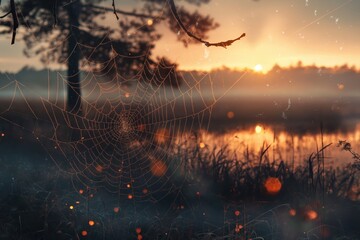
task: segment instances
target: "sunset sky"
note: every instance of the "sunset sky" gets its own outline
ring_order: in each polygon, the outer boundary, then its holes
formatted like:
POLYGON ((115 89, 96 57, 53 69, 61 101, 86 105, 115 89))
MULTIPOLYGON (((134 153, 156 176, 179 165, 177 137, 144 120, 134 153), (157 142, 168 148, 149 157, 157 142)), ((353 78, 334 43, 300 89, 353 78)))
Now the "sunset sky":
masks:
MULTIPOLYGON (((243 31, 248 35, 240 41, 236 42, 227 49, 212 47, 208 48, 202 45, 192 45, 185 49, 181 43, 176 41, 176 36, 160 24, 159 31, 164 35, 157 45, 154 54, 159 55, 164 55, 179 64, 180 69, 196 69, 207 70, 218 67, 225 66, 233 68, 253 68, 257 65, 263 66, 265 72, 275 64, 283 66, 294 65, 300 60, 306 65, 314 64, 319 65, 332 66, 345 64, 354 65, 359 69, 360 43, 360 0, 257 0, 213 0, 208 4, 203 5, 198 9, 204 14, 210 14, 221 26, 210 33, 209 41, 214 42, 237 38, 243 31)), ((24 57, 22 53, 24 44, 19 40, 14 46, 10 45, 10 36, 1 35, 0 40, 0 71, 15 71, 26 65, 41 67, 40 62, 24 57)), ((127 0, 117 2, 118 9, 130 9, 137 5, 141 4, 141 1, 127 0)), ((179 6, 185 2, 178 0, 174 2, 179 6)), ((116 21, 115 17, 109 21, 116 21)))

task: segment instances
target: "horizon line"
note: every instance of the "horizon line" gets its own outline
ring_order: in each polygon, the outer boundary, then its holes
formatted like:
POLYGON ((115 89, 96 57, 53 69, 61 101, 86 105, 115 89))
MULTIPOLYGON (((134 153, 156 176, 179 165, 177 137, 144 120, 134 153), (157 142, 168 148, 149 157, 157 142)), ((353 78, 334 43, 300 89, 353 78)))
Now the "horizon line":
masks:
MULTIPOLYGON (((251 67, 234 67, 223 65, 217 67, 213 67, 209 69, 184 68, 178 67, 178 72, 201 72, 212 73, 210 72, 225 70, 237 72, 246 71, 250 71, 256 73, 262 74, 266 74, 272 71, 277 68, 283 70, 304 68, 307 69, 311 68, 322 69, 328 69, 337 70, 342 69, 351 70, 356 72, 360 72, 360 66, 356 66, 355 64, 345 63, 338 65, 331 65, 333 66, 325 65, 317 65, 316 63, 310 64, 305 64, 300 60, 295 64, 292 63, 286 66, 275 63, 269 70, 265 70, 261 68, 260 70, 255 69, 259 64, 255 66, 251 67)), ((35 71, 39 71, 48 70, 57 72, 62 71, 66 71, 67 69, 60 66, 59 68, 48 66, 43 66, 39 67, 28 65, 23 65, 19 70, 15 71, 0 71, 0 74, 6 73, 9 74, 16 74, 22 71, 27 69, 35 71)), ((86 68, 79 71, 87 72, 86 68)))

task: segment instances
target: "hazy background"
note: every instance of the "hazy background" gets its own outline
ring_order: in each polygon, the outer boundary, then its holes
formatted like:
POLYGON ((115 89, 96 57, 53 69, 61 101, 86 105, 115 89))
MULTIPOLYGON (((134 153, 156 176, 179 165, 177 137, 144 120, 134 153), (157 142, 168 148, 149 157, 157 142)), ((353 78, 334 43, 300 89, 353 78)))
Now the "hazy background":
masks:
MULTIPOLYGON (((222 48, 207 48, 202 45, 190 45, 186 48, 176 40, 176 35, 170 33, 163 23, 158 26, 159 32, 163 35, 156 46, 155 55, 166 56, 179 64, 180 69, 193 70, 208 70, 225 65, 232 68, 251 68, 260 63, 265 71, 270 70, 275 63, 285 67, 296 63, 300 60, 306 65, 332 66, 346 64, 359 68, 359 63, 357 59, 360 54, 360 17, 358 13, 360 2, 355 0, 278 0, 268 1, 236 0, 213 0, 198 8, 179 0, 174 2, 179 6, 185 6, 189 9, 195 9, 204 14, 208 14, 216 20, 221 26, 209 33, 209 40, 213 42, 236 38, 243 32, 247 34, 246 38, 234 44, 226 50, 222 48)), ((15 45, 10 46, 10 33, 8 36, 2 35, 0 39, 0 71, 19 71, 23 66, 28 65, 40 68, 41 65, 37 57, 25 58, 22 54, 23 44, 19 39, 15 45)), ((117 1, 117 8, 123 10, 131 10, 143 3, 139 0, 117 1)), ((106 20, 109 25, 116 25, 116 18, 110 13, 106 20)), ((111 1, 103 3, 105 7, 111 7, 111 1)), ((58 69, 57 65, 49 65, 58 69)), ((26 29, 20 28, 20 32, 26 29)))
MULTIPOLYGON (((215 19, 220 24, 218 28, 209 32, 209 42, 215 42, 235 38, 245 31, 246 37, 234 43, 226 49, 219 47, 206 47, 202 44, 191 44, 187 47, 176 40, 177 36, 169 30, 164 21, 155 26, 162 37, 155 42, 154 56, 164 56, 177 63, 182 85, 178 88, 165 87, 161 89, 139 81, 139 79, 130 79, 126 85, 116 84, 98 73, 81 69, 83 100, 99 103, 108 99, 117 100, 125 105, 149 105, 152 114, 160 116, 157 107, 162 111, 174 114, 164 122, 180 118, 190 118, 201 115, 204 109, 204 118, 210 118, 210 126, 204 121, 199 125, 212 131, 223 131, 249 127, 252 131, 254 125, 283 126, 282 130, 300 133, 319 133, 319 126, 323 124, 327 132, 352 132, 356 135, 360 116, 359 103, 360 77, 358 57, 360 53, 360 18, 357 12, 360 7, 360 2, 353 0, 344 1, 340 0, 278 0, 270 1, 230 0, 218 1, 214 0, 198 7, 183 1, 174 1, 178 7, 184 6, 192 11, 196 10, 215 19)), ((47 99, 55 101, 57 106, 64 106, 66 91, 66 66, 53 63, 41 64, 38 56, 25 57, 22 53, 25 45, 19 37, 15 45, 9 45, 11 35, 0 35, 0 70, 2 110, 13 107, 12 98, 32 100, 47 99)), ((118 1, 116 8, 129 11, 142 5, 143 1, 118 1)), ((116 26, 117 20, 110 11, 108 16, 102 20, 110 26, 116 26)), ((101 3, 106 7, 111 7, 111 1, 101 3)), ((27 30, 20 27, 19 33, 27 30)), ((19 105, 27 106, 21 100, 19 105)))

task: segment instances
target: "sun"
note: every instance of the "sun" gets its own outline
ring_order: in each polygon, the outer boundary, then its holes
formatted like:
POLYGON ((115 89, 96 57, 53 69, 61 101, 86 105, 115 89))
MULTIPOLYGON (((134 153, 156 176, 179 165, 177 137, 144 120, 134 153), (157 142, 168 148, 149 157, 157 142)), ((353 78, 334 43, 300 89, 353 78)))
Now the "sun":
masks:
POLYGON ((254 69, 255 72, 262 72, 263 70, 263 66, 260 64, 256 64, 258 65, 255 65, 253 69, 254 69))

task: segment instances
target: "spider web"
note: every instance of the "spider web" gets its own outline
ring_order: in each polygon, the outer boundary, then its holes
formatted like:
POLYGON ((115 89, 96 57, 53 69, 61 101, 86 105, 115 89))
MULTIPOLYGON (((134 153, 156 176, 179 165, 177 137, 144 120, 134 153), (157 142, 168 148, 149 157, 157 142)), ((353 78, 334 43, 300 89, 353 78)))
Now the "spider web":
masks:
MULTIPOLYGON (((110 78, 101 71, 89 71, 95 63, 87 58, 78 74, 81 78, 81 99, 82 107, 76 112, 66 110, 66 89, 70 86, 67 75, 58 71, 55 78, 49 73, 47 79, 36 79, 42 82, 47 81, 47 91, 40 91, 33 86, 30 80, 25 83, 8 74, 0 89, 2 97, 8 95, 0 109, 0 118, 18 129, 30 133, 33 139, 42 145, 59 169, 71 175, 74 188, 79 192, 89 191, 99 187, 136 201, 149 200, 157 201, 178 187, 180 177, 183 173, 183 160, 180 154, 183 144, 190 141, 198 143, 197 131, 208 129, 214 105, 225 94, 227 89, 220 94, 214 90, 214 83, 210 74, 203 74, 200 79, 190 73, 185 78, 181 73, 178 81, 182 85, 175 87, 162 84, 168 76, 160 74, 164 68, 168 72, 175 71, 174 67, 159 63, 154 70, 149 69, 150 63, 145 60, 143 66, 135 75, 130 77, 118 70, 114 63, 108 71, 117 73, 110 78), (150 81, 143 81, 144 73, 150 81)), ((119 54, 114 50, 112 57, 128 61, 134 58, 144 58, 144 56, 128 56, 119 54)), ((78 41, 77 47, 91 49, 95 54, 100 45, 94 47, 81 45, 78 41)), ((108 67, 112 59, 99 65, 108 67)))
MULTIPOLYGON (((67 204, 76 200, 79 194, 88 199, 100 188, 118 197, 119 201, 127 199, 137 203, 145 201, 158 202, 171 194, 175 195, 173 202, 181 202, 178 207, 182 209, 187 202, 187 194, 181 190, 185 183, 187 172, 185 164, 196 164, 196 160, 184 154, 186 147, 199 151, 202 135, 209 129, 214 107, 241 79, 228 79, 229 83, 221 87, 221 82, 209 73, 180 73, 180 86, 167 86, 163 84, 168 76, 160 73, 176 71, 173 66, 168 66, 160 62, 155 69, 151 68, 146 55, 138 56, 122 55, 115 51, 108 61, 99 64, 88 59, 84 61, 80 72, 75 74, 81 77, 81 98, 82 108, 75 112, 66 110, 66 89, 71 85, 67 80, 69 76, 58 70, 55 77, 48 69, 48 76, 41 79, 29 79, 29 81, 20 81, 10 74, 0 84, 1 105, 0 110, 1 127, 9 129, 14 138, 26 138, 29 143, 36 142, 46 151, 58 168, 70 177, 75 193, 68 193, 58 200, 67 204), (141 69, 133 76, 129 77, 126 73, 122 72, 112 63, 114 58, 122 59, 121 63, 136 59, 145 59, 141 69), (91 71, 93 64, 103 65, 116 75, 104 74, 102 70, 91 71), (42 84, 40 90, 33 81, 37 81, 42 84), (144 74, 149 81, 143 81, 144 74)), ((224 221, 215 227, 206 218, 205 213, 216 207, 207 205, 206 201, 192 201, 193 206, 186 206, 191 217, 173 219, 172 226, 192 229, 197 223, 185 222, 195 216, 204 216, 200 220, 203 224, 203 238, 209 238, 222 234, 226 238, 235 238, 240 235, 240 230, 246 227, 254 239, 269 233, 276 235, 280 225, 277 210, 290 207, 281 205, 263 213, 256 213, 257 217, 249 215, 250 221, 245 218, 246 214, 238 211, 248 211, 244 206, 239 208, 238 204, 224 208, 223 215, 224 221)), ((158 232, 170 231, 171 229, 164 230, 156 215, 148 209, 134 213, 134 217, 130 214, 125 218, 114 219, 111 211, 101 207, 102 202, 97 198, 91 213, 109 224, 118 225, 128 224, 131 230, 138 226, 137 222, 132 225, 133 220, 144 219, 151 223, 151 227, 158 232)), ((95 47, 82 44, 78 42, 76 47, 95 53, 101 48, 101 43, 95 47)), ((79 212, 89 212, 85 204, 78 207, 79 212)), ((202 193, 196 192, 199 198, 202 193)))

